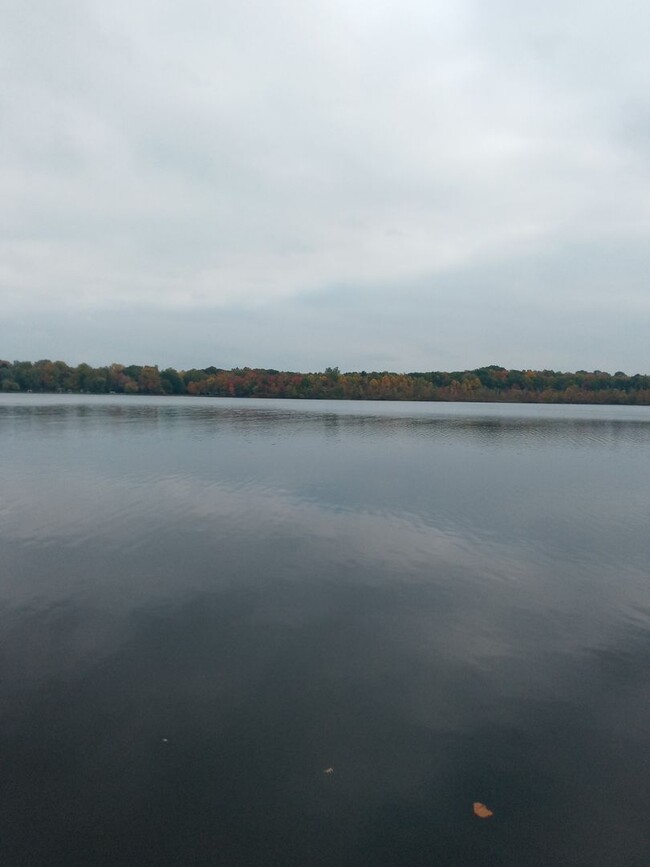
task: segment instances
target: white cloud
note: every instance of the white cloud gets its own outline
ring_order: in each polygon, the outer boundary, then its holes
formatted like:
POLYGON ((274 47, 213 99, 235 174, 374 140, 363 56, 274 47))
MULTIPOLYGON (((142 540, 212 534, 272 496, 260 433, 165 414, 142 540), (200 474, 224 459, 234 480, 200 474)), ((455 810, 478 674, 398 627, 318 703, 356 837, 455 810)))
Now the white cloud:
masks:
MULTIPOLYGON (((568 244, 609 246, 614 259, 648 239, 650 191, 641 122, 650 76, 644 37, 649 13, 639 4, 593 3, 587 16, 579 3, 533 3, 314 2, 143 2, 6 3, 2 15, 2 107, 0 295, 5 313, 16 317, 79 307, 89 310, 247 308, 290 303, 308 294, 346 285, 352 293, 376 293, 381 311, 385 286, 409 294, 411 285, 503 266, 504 281, 520 259, 560 261, 568 244)), ((572 270, 572 286, 546 286, 547 310, 591 292, 591 283, 572 270)), ((395 320, 389 313, 372 340, 413 367, 401 347, 410 343, 407 323, 392 337, 385 330, 395 320)), ((475 280, 467 284, 467 316, 490 300, 490 290, 475 280)), ((331 318, 344 326, 345 311, 332 294, 331 318)), ((523 278, 522 297, 534 293, 537 281, 523 278)), ((341 349, 332 333, 326 350, 333 359, 341 349)), ((242 358, 255 347, 241 334, 242 358)), ((34 346, 29 355, 49 354, 47 346, 34 346)))

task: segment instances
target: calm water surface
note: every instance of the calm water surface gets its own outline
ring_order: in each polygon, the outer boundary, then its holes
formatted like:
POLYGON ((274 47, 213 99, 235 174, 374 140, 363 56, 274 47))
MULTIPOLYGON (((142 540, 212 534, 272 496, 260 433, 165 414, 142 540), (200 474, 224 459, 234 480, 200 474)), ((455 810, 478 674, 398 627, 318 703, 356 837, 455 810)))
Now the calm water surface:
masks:
POLYGON ((0 864, 4 867, 166 867, 172 865, 390 867, 641 867, 650 864, 650 588, 650 409, 57 396, 0 396, 0 864), (495 816, 483 821, 471 812, 475 800, 489 805, 495 816))

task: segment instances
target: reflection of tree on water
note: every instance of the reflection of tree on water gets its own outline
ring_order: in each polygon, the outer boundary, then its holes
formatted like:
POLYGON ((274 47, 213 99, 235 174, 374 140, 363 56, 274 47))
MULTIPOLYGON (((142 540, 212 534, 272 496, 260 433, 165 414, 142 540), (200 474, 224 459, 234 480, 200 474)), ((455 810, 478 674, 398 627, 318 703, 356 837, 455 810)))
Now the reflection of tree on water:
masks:
POLYGON ((259 429, 287 427, 296 431, 321 432, 334 436, 343 429, 352 434, 375 434, 437 439, 475 440, 489 444, 532 444, 556 439, 572 445, 589 443, 607 445, 620 444, 621 439, 641 445, 650 443, 650 426, 644 410, 631 408, 549 407, 492 405, 487 411, 485 404, 410 403, 327 402, 239 399, 201 400, 85 395, 25 395, 0 405, 5 422, 10 415, 30 425, 62 424, 84 419, 91 423, 136 424, 141 428, 172 427, 190 418, 197 429, 234 429, 244 433, 259 429))

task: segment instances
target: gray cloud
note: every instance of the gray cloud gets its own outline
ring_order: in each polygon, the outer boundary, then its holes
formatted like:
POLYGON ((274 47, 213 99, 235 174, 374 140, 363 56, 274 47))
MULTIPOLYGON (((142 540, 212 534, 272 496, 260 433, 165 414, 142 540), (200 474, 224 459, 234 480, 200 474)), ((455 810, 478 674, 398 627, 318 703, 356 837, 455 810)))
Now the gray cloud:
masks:
POLYGON ((54 5, 35 2, 2 4, 0 38, 2 60, 0 183, 0 283, 2 356, 101 361, 139 357, 174 364, 245 363, 306 369, 334 363, 352 367, 408 369, 502 363, 517 366, 647 368, 643 335, 648 324, 647 255, 650 191, 647 164, 650 68, 645 41, 649 16, 642 4, 579 3, 533 3, 315 2, 149 2, 104 4, 71 0, 54 5))

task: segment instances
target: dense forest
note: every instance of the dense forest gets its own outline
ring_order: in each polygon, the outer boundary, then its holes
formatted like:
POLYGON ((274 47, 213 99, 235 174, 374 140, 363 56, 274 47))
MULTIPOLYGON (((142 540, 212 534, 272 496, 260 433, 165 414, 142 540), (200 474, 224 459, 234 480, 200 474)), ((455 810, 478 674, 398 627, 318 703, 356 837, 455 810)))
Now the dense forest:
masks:
POLYGON ((582 370, 572 373, 551 371, 509 370, 496 365, 458 372, 417 372, 402 374, 387 372, 340 372, 338 368, 327 368, 324 372, 310 373, 287 372, 270 369, 241 368, 226 370, 214 367, 178 371, 172 368, 160 369, 154 365, 129 365, 115 364, 99 367, 82 364, 72 367, 61 361, 0 361, 0 390, 4 392, 40 392, 63 393, 177 395, 283 398, 438 401, 481 401, 624 404, 650 405, 650 376, 638 374, 630 376, 620 371, 611 374, 597 370, 592 372, 582 370))

